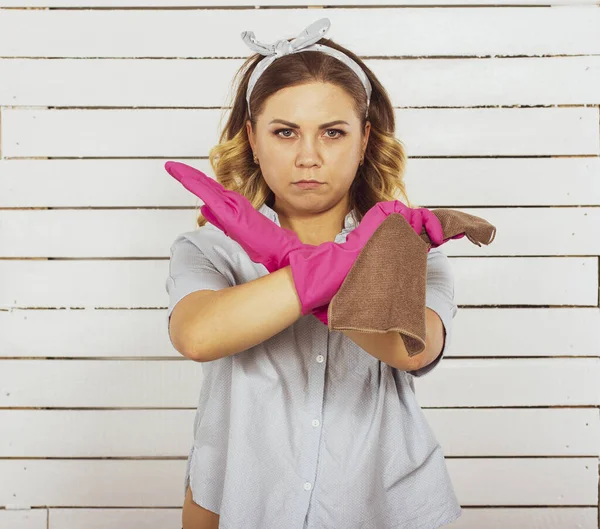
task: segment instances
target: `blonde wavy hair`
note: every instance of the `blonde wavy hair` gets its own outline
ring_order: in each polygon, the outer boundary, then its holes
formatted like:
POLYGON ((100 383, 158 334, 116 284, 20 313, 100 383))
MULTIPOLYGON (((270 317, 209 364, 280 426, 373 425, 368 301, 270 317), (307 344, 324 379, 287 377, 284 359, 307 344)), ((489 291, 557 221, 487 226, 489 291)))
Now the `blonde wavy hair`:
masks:
MULTIPOLYGON (((283 56, 274 61, 259 78, 251 94, 250 105, 252 119, 248 115, 246 92, 251 73, 264 56, 257 53, 248 58, 236 73, 233 81, 240 80, 231 102, 231 109, 217 145, 213 146, 209 153, 209 160, 217 181, 227 189, 235 191, 245 196, 257 210, 265 203, 271 207, 274 202, 274 195, 264 180, 259 166, 255 163, 245 124, 249 118, 255 130, 256 119, 261 113, 268 98, 283 88, 315 82, 330 83, 343 89, 352 97, 356 114, 362 117, 361 128, 363 134, 367 119, 372 123, 363 165, 358 167, 357 174, 350 188, 350 202, 360 221, 366 212, 379 201, 400 200, 411 208, 417 207, 411 204, 406 193, 404 178, 406 159, 404 146, 395 136, 395 115, 390 99, 385 89, 364 62, 353 53, 330 39, 321 38, 318 42, 343 52, 357 62, 367 75, 372 85, 372 92, 368 118, 364 117, 366 113, 366 95, 363 85, 353 71, 336 58, 321 52, 302 52, 283 56)), ((198 227, 205 225, 207 221, 201 213, 197 219, 198 227)))

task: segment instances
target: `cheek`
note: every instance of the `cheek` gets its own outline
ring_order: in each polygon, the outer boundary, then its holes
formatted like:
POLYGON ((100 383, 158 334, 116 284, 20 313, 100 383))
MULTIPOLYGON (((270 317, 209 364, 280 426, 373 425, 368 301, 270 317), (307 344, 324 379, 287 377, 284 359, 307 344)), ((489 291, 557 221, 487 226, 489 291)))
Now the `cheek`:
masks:
POLYGON ((327 153, 329 161, 338 164, 339 167, 350 168, 354 165, 357 164, 360 159, 361 154, 361 150, 350 147, 346 148, 330 149, 327 153))
POLYGON ((328 161, 331 171, 335 176, 337 181, 343 182, 348 184, 352 182, 356 175, 359 167, 359 160, 355 160, 355 154, 351 152, 347 152, 344 156, 328 161))
POLYGON ((353 172, 345 174, 339 176, 337 184, 337 187, 340 188, 344 189, 346 191, 350 188, 355 178, 356 174, 353 172))
POLYGON ((284 183, 280 172, 274 171, 274 167, 270 166, 270 171, 266 173, 263 170, 263 178, 269 188, 275 192, 281 191, 284 186, 284 183))
POLYGON ((273 144, 267 146, 263 149, 262 160, 264 162, 263 167, 267 166, 272 167, 274 171, 283 166, 289 166, 289 164, 294 162, 295 154, 293 150, 288 148, 283 147, 274 142, 273 144))

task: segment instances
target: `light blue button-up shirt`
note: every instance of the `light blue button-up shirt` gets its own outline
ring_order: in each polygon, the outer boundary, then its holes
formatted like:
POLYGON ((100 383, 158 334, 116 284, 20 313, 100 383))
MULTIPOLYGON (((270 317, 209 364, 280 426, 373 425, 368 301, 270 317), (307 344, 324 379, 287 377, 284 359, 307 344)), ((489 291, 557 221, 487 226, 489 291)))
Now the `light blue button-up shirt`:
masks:
MULTIPOLYGON (((194 440, 189 453, 184 481, 184 495, 189 483, 195 503, 220 515, 220 529, 435 529, 456 520, 462 512, 450 480, 442 450, 415 397, 413 376, 422 376, 434 369, 452 341, 452 320, 458 310, 454 302, 453 274, 447 257, 438 246, 428 253, 426 304, 440 316, 446 331, 444 350, 435 362, 416 372, 401 371, 376 359, 339 331, 331 331, 312 314, 305 315, 268 340, 239 353, 202 363, 203 379, 193 429, 194 440)), ((251 260, 241 246, 210 224, 179 235, 172 244, 166 289, 169 295, 168 319, 176 303, 191 292, 203 289, 217 290, 255 280, 269 273, 265 267, 251 260)), ((359 223, 351 211, 334 242, 343 243, 348 233, 359 223)), ((277 213, 265 203, 258 211, 280 225, 277 213)))

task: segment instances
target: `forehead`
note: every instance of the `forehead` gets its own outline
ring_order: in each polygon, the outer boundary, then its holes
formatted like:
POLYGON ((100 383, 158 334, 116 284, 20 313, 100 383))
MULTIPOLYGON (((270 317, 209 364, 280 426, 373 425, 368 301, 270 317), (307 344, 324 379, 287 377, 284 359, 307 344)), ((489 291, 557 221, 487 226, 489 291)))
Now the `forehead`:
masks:
POLYGON ((282 89, 269 97, 265 103, 262 119, 265 123, 269 123, 274 119, 282 119, 302 125, 317 125, 329 121, 338 120, 344 120, 350 123, 358 123, 358 119, 355 113, 353 100, 347 92, 339 87, 328 83, 310 83, 282 89))

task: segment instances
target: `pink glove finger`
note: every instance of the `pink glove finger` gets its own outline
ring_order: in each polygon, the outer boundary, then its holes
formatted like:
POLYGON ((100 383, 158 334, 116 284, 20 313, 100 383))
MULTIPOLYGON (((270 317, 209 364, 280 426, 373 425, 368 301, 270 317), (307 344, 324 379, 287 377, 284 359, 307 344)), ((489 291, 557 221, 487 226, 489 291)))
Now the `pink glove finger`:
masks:
MULTIPOLYGON (((443 242, 443 228, 439 219, 432 211, 426 208, 418 208, 422 212, 423 220, 427 234, 433 245, 441 245, 443 242)), ((421 231, 416 232, 420 235, 421 231)))
POLYGON ((423 228, 423 213, 422 208, 416 208, 410 211, 410 218, 407 218, 407 220, 415 232, 416 234, 420 235, 423 228))
MULTIPOLYGON (((227 234, 226 230, 222 228, 227 222, 240 217, 240 208, 235 200, 250 202, 241 193, 232 198, 232 191, 226 189, 219 183, 194 167, 178 162, 169 161, 164 164, 167 172, 176 179, 187 189, 202 200, 204 204, 210 207, 213 214, 212 219, 220 218, 219 227, 227 234)), ((211 223, 216 225, 216 223, 211 221, 211 223)))
POLYGON ((205 205, 200 208, 202 214, 207 220, 209 222, 218 228, 226 234, 224 235, 229 235, 227 231, 217 218, 212 211, 208 206, 205 205))
POLYGON ((404 216, 407 222, 411 223, 416 210, 412 208, 410 208, 399 200, 394 200, 392 201, 385 201, 379 202, 373 207, 368 210, 361 221, 361 223, 365 221, 368 224, 372 222, 378 226, 389 215, 393 213, 398 213, 404 216))
MULTIPOLYGON (((224 204, 231 205, 231 201, 227 200, 226 191, 224 187, 213 179, 209 177, 204 173, 193 167, 179 162, 167 161, 164 166, 167 172, 177 180, 187 189, 203 201, 205 205, 214 206, 218 204, 223 208, 224 204)), ((216 216, 213 211, 210 222, 218 227, 227 234, 227 231, 223 227, 222 223, 215 222, 216 216)), ((233 214, 236 209, 234 208, 233 214)))
POLYGON ((464 237, 466 235, 465 231, 454 236, 444 239, 443 243, 441 244, 445 243, 450 240, 460 239, 464 237))
POLYGON ((203 200, 205 204, 212 205, 223 202, 223 194, 226 190, 223 186, 216 181, 194 167, 179 162, 167 161, 164 166, 167 172, 181 183, 184 187, 203 200))

